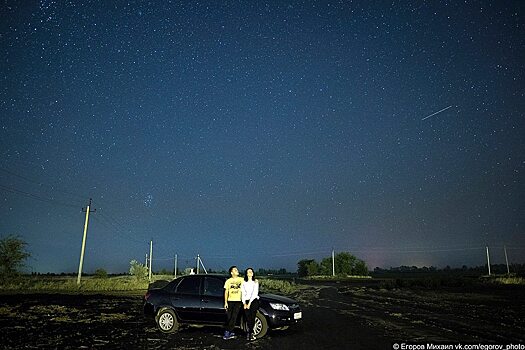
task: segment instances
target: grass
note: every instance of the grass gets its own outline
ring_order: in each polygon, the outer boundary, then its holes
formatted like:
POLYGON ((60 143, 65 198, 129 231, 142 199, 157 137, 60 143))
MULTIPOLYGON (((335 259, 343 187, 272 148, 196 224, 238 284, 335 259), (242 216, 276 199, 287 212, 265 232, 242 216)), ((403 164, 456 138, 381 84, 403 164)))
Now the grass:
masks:
MULTIPOLYGON (((138 280, 132 276, 119 276, 103 278, 92 276, 88 276, 82 277, 80 286, 77 285, 77 278, 73 276, 23 276, 0 285, 0 292, 35 293, 95 293, 100 292, 104 293, 113 292, 145 292, 148 288, 149 282, 146 280, 138 280)), ((273 292, 277 292, 285 294, 290 294, 298 290, 297 284, 287 281, 264 278, 260 280, 261 289, 273 292)), ((174 278, 170 275, 158 275, 153 277, 153 282, 158 281, 168 281, 174 278)))
POLYGON ((521 277, 511 276, 498 276, 500 277, 491 278, 487 279, 487 282, 495 284, 506 285, 525 285, 525 279, 521 277))
POLYGON ((65 292, 69 293, 82 292, 98 292, 121 291, 145 291, 148 287, 148 281, 139 281, 135 278, 131 276, 122 276, 103 278, 99 278, 88 276, 81 279, 80 285, 77 285, 77 277, 64 277, 32 276, 30 277, 21 277, 0 285, 0 291, 35 292, 65 292))
POLYGON ((451 277, 433 276, 435 277, 411 278, 407 278, 385 279, 381 280, 378 287, 382 289, 395 289, 399 288, 416 289, 437 289, 442 288, 465 287, 473 285, 478 281, 459 277, 451 277))
POLYGON ((259 283, 262 290, 266 290, 278 292, 285 294, 290 294, 296 292, 298 289, 295 283, 283 280, 277 280, 266 278, 262 278, 264 279, 259 279, 259 283))
POLYGON ((379 288, 390 289, 404 288, 411 289, 429 289, 452 288, 467 288, 488 287, 502 285, 525 285, 525 278, 514 276, 488 276, 474 277, 458 276, 436 275, 432 276, 417 278, 394 278, 380 279, 379 288))

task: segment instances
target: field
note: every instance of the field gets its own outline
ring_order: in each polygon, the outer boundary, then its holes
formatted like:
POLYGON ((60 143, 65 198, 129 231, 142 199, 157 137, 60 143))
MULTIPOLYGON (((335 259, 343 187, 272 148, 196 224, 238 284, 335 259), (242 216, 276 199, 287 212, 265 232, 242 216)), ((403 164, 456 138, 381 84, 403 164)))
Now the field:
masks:
POLYGON ((462 285, 425 288, 412 284, 403 288, 387 281, 322 280, 318 281, 299 281, 293 288, 285 287, 302 305, 304 317, 302 324, 284 331, 272 331, 264 338, 248 344, 242 339, 222 341, 220 327, 184 328, 178 334, 168 335, 160 333, 152 322, 143 318, 141 308, 143 289, 98 293, 32 292, 20 294, 12 290, 0 294, 0 345, 12 349, 78 348, 141 349, 288 349, 391 349, 393 343, 402 341, 500 343, 525 343, 525 295, 523 286, 481 285, 462 285))

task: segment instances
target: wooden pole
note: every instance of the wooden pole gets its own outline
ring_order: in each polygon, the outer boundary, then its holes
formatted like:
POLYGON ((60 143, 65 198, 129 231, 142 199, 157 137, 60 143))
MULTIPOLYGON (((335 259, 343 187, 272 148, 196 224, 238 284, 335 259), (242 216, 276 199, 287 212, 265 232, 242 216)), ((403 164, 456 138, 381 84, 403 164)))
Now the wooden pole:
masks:
POLYGON ((487 245, 486 250, 487 259, 488 271, 488 275, 491 276, 490 260, 489 253, 489 249, 487 245))
POLYGON ((504 246, 504 250, 506 263, 507 269, 507 274, 510 275, 510 271, 509 266, 507 253, 505 244, 504 246))
POLYGON ((149 262, 149 280, 151 283, 152 271, 152 245, 153 241, 151 239, 150 243, 150 247, 149 262))
POLYGON ((333 270, 332 268, 333 272, 332 270, 333 273, 333 276, 335 276, 335 253, 333 249, 332 252, 332 264, 333 270))
POLYGON ((80 259, 78 272, 77 281, 77 285, 80 285, 84 258, 86 241, 87 235, 89 216, 92 199, 90 199, 88 205, 86 209, 85 223, 84 227, 82 243, 80 259))
POLYGON ((174 261, 174 279, 178 278, 177 277, 177 254, 175 254, 174 261))

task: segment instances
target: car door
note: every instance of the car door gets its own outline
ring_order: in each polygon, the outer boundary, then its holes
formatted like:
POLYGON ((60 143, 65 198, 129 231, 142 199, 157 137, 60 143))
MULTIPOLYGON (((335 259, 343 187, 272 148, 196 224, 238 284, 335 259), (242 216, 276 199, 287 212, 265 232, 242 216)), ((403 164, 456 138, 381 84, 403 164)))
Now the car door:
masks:
POLYGON ((180 281, 171 295, 171 302, 175 309, 181 321, 189 322, 196 321, 200 321, 201 315, 200 311, 201 305, 201 298, 200 291, 202 279, 201 276, 187 276, 180 281))
POLYGON ((226 311, 224 307, 224 287, 225 279, 215 276, 205 276, 204 281, 203 292, 201 302, 202 322, 209 323, 214 323, 221 324, 226 322, 226 311))

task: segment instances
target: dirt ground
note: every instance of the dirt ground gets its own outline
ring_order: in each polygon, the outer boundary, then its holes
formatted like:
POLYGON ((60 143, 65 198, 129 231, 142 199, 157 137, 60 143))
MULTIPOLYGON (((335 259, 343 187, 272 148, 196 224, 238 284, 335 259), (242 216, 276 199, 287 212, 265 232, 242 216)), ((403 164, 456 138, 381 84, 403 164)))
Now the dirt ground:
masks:
POLYGON ((265 337, 249 344, 241 338, 226 341, 221 338, 222 330, 216 327, 184 328, 176 334, 166 335, 157 330, 153 322, 142 316, 142 296, 80 295, 48 294, 0 295, 0 347, 8 349, 91 349, 95 348, 114 349, 333 349, 392 349, 392 344, 398 342, 426 342, 525 343, 525 293, 523 288, 502 288, 473 291, 461 290, 420 290, 398 289, 389 290, 360 285, 339 283, 324 283, 318 284, 300 285, 300 291, 292 296, 302 304, 304 320, 299 324, 284 331, 272 331, 265 337))

